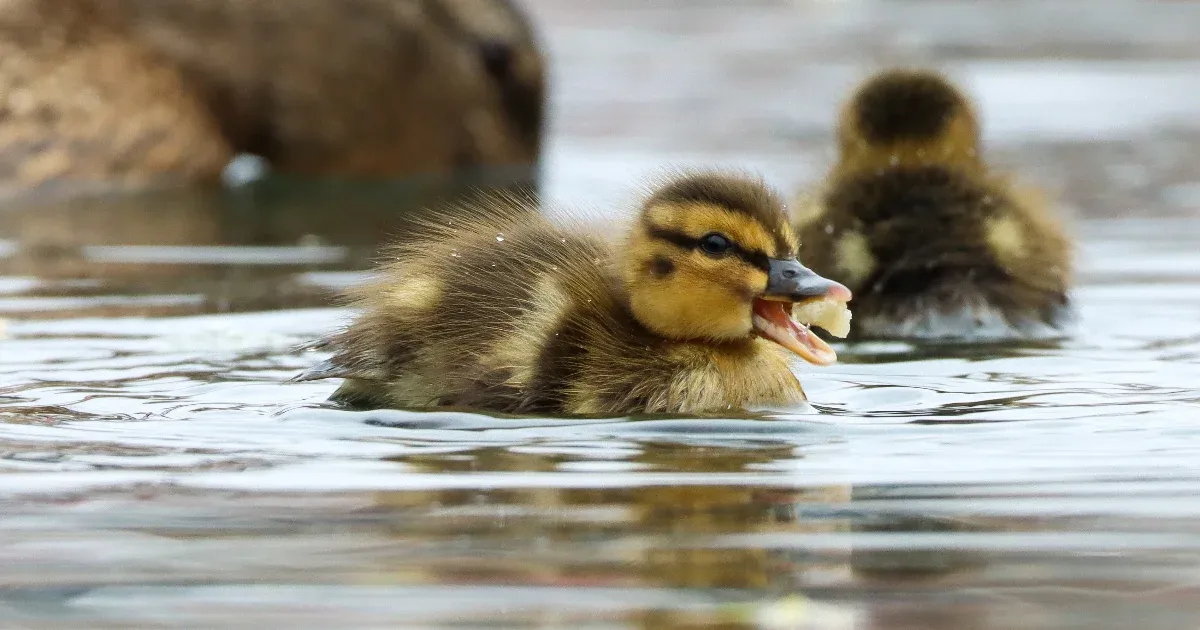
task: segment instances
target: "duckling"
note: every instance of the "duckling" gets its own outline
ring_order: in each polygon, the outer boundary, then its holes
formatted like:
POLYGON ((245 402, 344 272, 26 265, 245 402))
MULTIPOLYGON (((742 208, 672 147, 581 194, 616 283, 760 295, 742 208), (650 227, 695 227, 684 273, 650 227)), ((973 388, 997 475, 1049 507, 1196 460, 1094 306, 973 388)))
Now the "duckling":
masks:
POLYGON ((839 159, 818 193, 798 204, 795 228, 804 247, 806 263, 815 271, 843 283, 855 293, 855 338, 987 339, 1042 338, 1059 336, 1075 317, 1067 294, 1072 274, 1072 245, 1040 193, 993 172, 981 156, 979 118, 971 101, 942 74, 929 70, 891 69, 867 79, 843 107, 838 125, 839 159))
POLYGON ((606 230, 588 230, 585 224, 555 224, 539 212, 532 196, 492 196, 425 221, 392 251, 392 261, 349 297, 362 314, 344 330, 321 343, 333 356, 296 379, 346 378, 331 400, 356 408, 455 406, 506 412, 599 415, 646 413, 698 414, 737 408, 798 404, 807 399, 788 362, 788 351, 815 365, 828 365, 837 359, 833 349, 789 314, 794 303, 833 302, 844 307, 852 296, 845 286, 821 277, 797 261, 797 242, 780 196, 757 178, 714 172, 691 172, 668 178, 649 193, 622 238, 605 238, 606 230))

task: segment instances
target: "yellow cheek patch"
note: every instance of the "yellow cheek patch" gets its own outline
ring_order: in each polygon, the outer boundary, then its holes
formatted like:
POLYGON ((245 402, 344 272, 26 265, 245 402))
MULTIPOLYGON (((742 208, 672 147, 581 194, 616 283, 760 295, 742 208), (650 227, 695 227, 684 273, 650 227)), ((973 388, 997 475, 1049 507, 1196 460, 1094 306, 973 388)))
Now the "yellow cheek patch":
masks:
POLYGON ((869 242, 863 234, 855 231, 846 232, 838 241, 835 252, 836 263, 838 268, 852 287, 860 285, 870 276, 877 266, 877 262, 871 252, 869 242))
POLYGON ((765 282, 765 275, 733 258, 713 259, 695 251, 674 258, 676 265, 672 273, 663 277, 641 276, 631 287, 631 304, 638 319, 659 335, 675 339, 733 339, 746 337, 751 326, 748 298, 755 292, 754 282, 765 282))
POLYGON ((767 274, 760 269, 749 265, 739 258, 732 256, 713 258, 697 252, 693 252, 677 259, 675 275, 681 280, 701 284, 711 284, 728 288, 736 295, 740 295, 761 293, 765 288, 767 281, 767 274))

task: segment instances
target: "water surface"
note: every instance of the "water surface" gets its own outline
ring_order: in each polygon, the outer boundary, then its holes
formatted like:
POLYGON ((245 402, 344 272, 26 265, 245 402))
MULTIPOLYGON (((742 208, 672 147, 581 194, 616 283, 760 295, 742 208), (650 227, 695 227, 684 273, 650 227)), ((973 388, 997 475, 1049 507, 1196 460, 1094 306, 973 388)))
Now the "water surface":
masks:
POLYGON ((828 158, 830 120, 843 91, 882 57, 943 62, 978 92, 996 158, 1057 193, 1080 243, 1080 333, 1058 344, 963 347, 876 343, 841 346, 838 366, 801 370, 813 407, 809 412, 727 420, 500 418, 468 413, 344 412, 320 405, 337 383, 285 383, 321 356, 294 350, 352 315, 330 303, 332 293, 361 277, 379 243, 404 232, 396 208, 425 202, 425 188, 276 182, 210 195, 172 192, 4 207, 0 221, 0 628, 357 627, 422 626, 620 628, 1188 628, 1200 610, 1200 191, 1198 101, 1191 95, 1200 57, 1187 22, 1197 3, 1089 3, 1066 20, 1040 2, 757 2, 735 12, 725 3, 609 2, 531 2, 557 57, 554 130, 546 190, 559 206, 621 204, 633 193, 630 179, 672 163, 719 163, 760 169, 783 188, 817 179, 828 158))

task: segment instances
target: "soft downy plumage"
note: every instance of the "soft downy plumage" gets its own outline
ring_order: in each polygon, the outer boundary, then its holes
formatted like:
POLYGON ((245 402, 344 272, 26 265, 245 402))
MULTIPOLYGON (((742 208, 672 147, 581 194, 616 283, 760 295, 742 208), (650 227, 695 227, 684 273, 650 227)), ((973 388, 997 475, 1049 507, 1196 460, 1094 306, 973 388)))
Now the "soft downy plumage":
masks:
POLYGON ((797 261, 797 244, 780 197, 758 179, 721 173, 688 173, 655 185, 631 222, 624 226, 610 221, 588 228, 551 222, 538 211, 536 199, 508 195, 487 197, 471 205, 436 215, 403 239, 374 279, 353 291, 350 298, 362 315, 323 344, 334 356, 299 378, 306 380, 335 377, 347 379, 333 399, 357 407, 467 407, 514 413, 619 414, 648 412, 699 413, 767 406, 792 406, 806 399, 790 365, 793 355, 819 365, 837 359, 831 347, 789 316, 791 304, 813 300, 849 301, 850 293, 843 286, 816 275, 797 261), (624 238, 610 238, 612 230, 624 230, 624 238))

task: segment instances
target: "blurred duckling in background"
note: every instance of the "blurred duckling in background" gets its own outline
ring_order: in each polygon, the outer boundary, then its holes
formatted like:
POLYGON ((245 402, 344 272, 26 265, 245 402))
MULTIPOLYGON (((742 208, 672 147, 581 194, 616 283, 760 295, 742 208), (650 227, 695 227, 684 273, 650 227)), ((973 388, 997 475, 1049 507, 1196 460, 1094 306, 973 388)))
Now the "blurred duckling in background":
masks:
POLYGON ((739 408, 797 404, 807 399, 789 364, 789 351, 815 365, 834 363, 836 352, 790 314, 798 302, 821 319, 815 323, 844 336, 849 324, 849 290, 812 272, 797 261, 797 242, 780 196, 759 181, 735 175, 700 173, 678 176, 651 192, 623 240, 607 242, 608 229, 555 226, 536 210, 535 199, 499 195, 425 223, 394 250, 391 263, 350 297, 362 314, 348 328, 322 343, 334 356, 297 379, 346 378, 331 399, 356 408, 456 406, 507 412, 607 415, 647 412, 693 414, 739 408))
POLYGON ((856 295, 854 338, 1000 339, 1057 337, 1074 318, 1067 295, 1072 273, 1072 246, 1042 197, 991 171, 980 155, 980 130, 974 106, 954 85, 936 71, 896 69, 879 73, 862 84, 841 112, 838 131, 840 158, 815 198, 798 204, 796 224, 806 263, 816 271, 847 285, 856 295))

